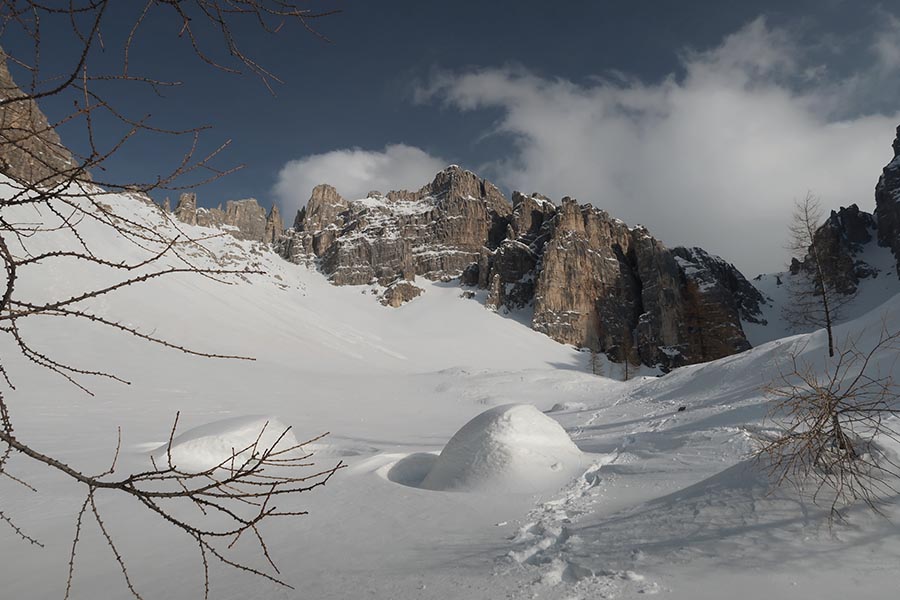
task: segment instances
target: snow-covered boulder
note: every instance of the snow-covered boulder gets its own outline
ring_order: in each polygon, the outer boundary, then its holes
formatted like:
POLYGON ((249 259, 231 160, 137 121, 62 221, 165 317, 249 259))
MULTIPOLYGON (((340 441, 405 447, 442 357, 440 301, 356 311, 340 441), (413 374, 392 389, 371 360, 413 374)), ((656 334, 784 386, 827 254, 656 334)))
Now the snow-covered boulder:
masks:
POLYGON ((170 451, 168 442, 152 452, 153 459, 159 468, 166 468, 168 464, 167 451, 171 456, 172 465, 180 471, 192 473, 202 472, 223 465, 228 468, 234 455, 234 466, 240 466, 251 457, 253 452, 260 454, 275 446, 276 451, 293 447, 298 443, 286 426, 274 418, 261 416, 242 416, 209 423, 186 431, 176 436, 172 441, 170 451))
POLYGON ((510 404, 492 408, 480 414, 463 426, 449 441, 419 486, 433 490, 530 492, 557 487, 569 480, 584 469, 587 459, 557 422, 530 405, 510 404))

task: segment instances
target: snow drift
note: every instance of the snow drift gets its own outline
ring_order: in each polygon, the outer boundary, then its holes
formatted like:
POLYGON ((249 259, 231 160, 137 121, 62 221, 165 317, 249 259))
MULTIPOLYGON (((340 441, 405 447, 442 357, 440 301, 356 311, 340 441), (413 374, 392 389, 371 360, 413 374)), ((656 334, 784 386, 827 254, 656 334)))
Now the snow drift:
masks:
POLYGON ((171 458, 172 465, 180 471, 191 473, 198 473, 221 466, 228 467, 234 457, 235 466, 240 466, 254 454, 259 454, 273 448, 279 450, 291 448, 297 444, 295 437, 286 425, 271 417, 259 416, 242 416, 209 423, 189 430, 173 438, 170 450, 168 442, 155 450, 151 454, 155 463, 161 467, 168 463, 167 451, 171 458))

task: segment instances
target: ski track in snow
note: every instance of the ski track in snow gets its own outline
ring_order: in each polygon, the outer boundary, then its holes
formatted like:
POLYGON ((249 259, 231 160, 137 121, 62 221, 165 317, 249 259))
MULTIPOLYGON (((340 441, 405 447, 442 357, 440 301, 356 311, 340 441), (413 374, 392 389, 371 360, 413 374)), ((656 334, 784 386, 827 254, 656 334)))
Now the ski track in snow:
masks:
MULTIPOLYGON (((522 567, 532 579, 520 589, 516 598, 532 598, 544 588, 564 587, 566 599, 609 597, 625 592, 652 594, 659 592, 659 585, 634 570, 597 569, 581 562, 578 553, 584 548, 584 541, 574 529, 582 516, 593 512, 595 503, 602 502, 604 493, 601 484, 603 480, 602 465, 596 464, 565 488, 558 496, 542 502, 527 515, 526 521, 510 539, 512 549, 499 561, 501 565, 512 563, 522 567)), ((617 460, 614 455, 606 464, 613 464, 617 460)))

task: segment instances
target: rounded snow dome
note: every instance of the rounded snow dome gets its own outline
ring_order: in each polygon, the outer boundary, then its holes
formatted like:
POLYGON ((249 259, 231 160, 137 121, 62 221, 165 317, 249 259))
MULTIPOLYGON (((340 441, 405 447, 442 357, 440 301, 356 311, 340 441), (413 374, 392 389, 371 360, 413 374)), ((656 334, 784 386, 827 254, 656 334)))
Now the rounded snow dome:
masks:
POLYGON ((506 404, 483 412, 464 425, 449 441, 419 485, 424 489, 463 491, 488 490, 518 492, 532 492, 560 486, 579 474, 586 466, 585 456, 578 448, 559 424, 533 406, 522 404, 506 404))

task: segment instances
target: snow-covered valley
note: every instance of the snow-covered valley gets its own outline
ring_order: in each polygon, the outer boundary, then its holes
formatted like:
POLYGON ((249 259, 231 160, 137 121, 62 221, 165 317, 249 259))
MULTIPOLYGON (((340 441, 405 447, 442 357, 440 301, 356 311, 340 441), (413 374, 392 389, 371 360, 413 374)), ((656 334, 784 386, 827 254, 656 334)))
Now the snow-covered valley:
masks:
MULTIPOLYGON (((113 371, 132 385, 100 379, 88 381, 93 397, 25 359, 5 340, 4 365, 17 389, 6 394, 17 437, 88 474, 108 468, 121 426, 122 450, 117 473, 147 468, 150 454, 166 444, 176 411, 186 441, 210 438, 223 445, 254 423, 283 422, 300 441, 331 432, 311 445, 316 469, 346 463, 325 486, 283 501, 279 508, 310 511, 307 516, 266 522, 262 533, 288 589, 238 570, 212 565, 210 597, 226 599, 467 598, 627 598, 656 593, 678 600, 706 598, 885 598, 900 587, 900 502, 885 505, 886 518, 852 507, 843 522, 830 524, 827 509, 804 501, 790 488, 774 490, 750 458, 753 435, 770 425, 761 386, 775 378, 793 354, 824 370, 824 332, 781 338, 711 363, 683 367, 661 377, 648 369, 629 381, 621 381, 621 366, 601 359, 604 377, 590 374, 589 356, 463 298, 457 283, 421 283, 426 293, 395 310, 378 304, 369 286, 334 287, 316 270, 286 262, 262 245, 218 234, 190 252, 195 264, 253 268, 264 273, 229 278, 230 284, 191 274, 174 274, 88 302, 94 312, 195 350, 252 356, 254 361, 197 358, 90 324, 37 316, 21 326, 31 342, 62 362, 113 371), (435 475, 435 457, 464 425, 485 411, 513 403, 534 406, 494 432, 476 429, 478 443, 547 450, 544 456, 523 458, 525 490, 490 484, 508 475, 503 464, 478 466, 476 485, 450 485, 467 467, 463 451, 435 475), (545 417, 559 423, 578 448, 569 448, 545 417)), ((7 528, 0 529, 4 598, 63 598, 76 516, 84 497, 83 486, 23 456, 13 456, 7 470, 38 490, 2 480, 2 509, 45 547, 27 544, 7 528)), ((192 540, 120 493, 100 493, 96 499, 137 591, 147 600, 203 597, 201 556, 192 540)), ((82 529, 71 598, 129 598, 120 568, 96 525, 82 529)), ((874 343, 883 325, 900 330, 900 298, 894 273, 885 273, 865 286, 852 319, 836 328, 838 339, 857 334, 860 347, 874 343)), ((73 260, 58 262, 19 284, 23 294, 39 299, 103 283, 106 274, 73 260)), ((145 252, 116 238, 109 228, 86 221, 80 226, 93 247, 112 260, 143 261, 145 252)), ((116 211, 157 229, 175 226, 157 207, 128 196, 105 196, 116 211)), ((50 232, 27 241, 31 253, 72 245, 63 232, 50 232)), ((260 569, 268 569, 254 545, 243 540, 228 551, 260 569)), ((893 371, 897 356, 889 351, 876 356, 874 367, 893 371)), ((212 441, 184 447, 188 460, 210 450, 212 441)), ((15 216, 22 223, 50 218, 23 210, 15 216)), ((193 238, 216 232, 180 225, 193 238)))

